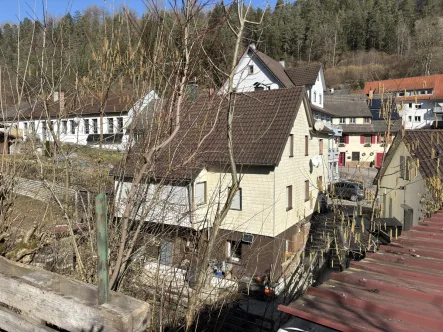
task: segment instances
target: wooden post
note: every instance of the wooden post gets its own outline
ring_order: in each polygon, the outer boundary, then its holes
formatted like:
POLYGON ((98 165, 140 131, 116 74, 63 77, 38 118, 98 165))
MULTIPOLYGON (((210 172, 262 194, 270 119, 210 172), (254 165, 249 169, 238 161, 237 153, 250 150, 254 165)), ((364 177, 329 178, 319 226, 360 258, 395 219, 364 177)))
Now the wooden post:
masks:
POLYGON ((109 298, 109 284, 108 261, 108 240, 107 217, 107 203, 106 194, 102 193, 96 196, 95 200, 97 219, 97 242, 98 264, 98 305, 108 302, 109 298))

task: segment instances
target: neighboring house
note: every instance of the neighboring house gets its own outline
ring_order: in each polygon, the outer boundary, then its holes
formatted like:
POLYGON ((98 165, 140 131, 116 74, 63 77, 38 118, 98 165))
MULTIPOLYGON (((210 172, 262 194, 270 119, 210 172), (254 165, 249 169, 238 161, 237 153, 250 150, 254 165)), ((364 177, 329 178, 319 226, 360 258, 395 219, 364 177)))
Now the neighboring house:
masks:
MULTIPOLYGON (((277 89, 284 88, 290 88, 296 86, 301 86, 305 87, 314 119, 322 121, 326 127, 332 129, 333 133, 330 136, 341 137, 341 129, 339 125, 332 125, 332 121, 331 113, 324 108, 324 93, 326 86, 323 69, 321 64, 317 63, 302 65, 295 67, 285 67, 285 61, 277 61, 265 54, 257 50, 254 44, 249 45, 237 64, 233 80, 234 91, 239 92, 246 92, 277 89)), ((328 181, 332 179, 338 179, 338 149, 333 139, 329 139, 327 143, 328 152, 329 172, 328 181)), ((221 89, 219 93, 227 93, 228 80, 221 89)))
POLYGON ((380 167, 394 135, 400 129, 401 125, 400 120, 392 121, 389 135, 387 135, 387 121, 383 120, 373 120, 371 112, 368 106, 366 96, 362 95, 341 95, 329 94, 325 96, 325 106, 333 115, 333 124, 342 126, 342 136, 337 138, 339 150, 339 155, 338 162, 339 166, 373 166, 380 167))
MULTIPOLYGON (((301 250, 297 235, 303 225, 308 224, 311 215, 320 208, 316 201, 327 177, 327 170, 322 157, 328 156, 325 142, 331 133, 315 124, 304 87, 294 88, 234 94, 235 115, 233 125, 233 137, 234 157, 241 180, 240 188, 233 200, 231 208, 221 226, 213 258, 217 260, 220 269, 223 265, 235 275, 269 275, 278 277, 285 258, 301 250)), ((149 166, 144 185, 137 187, 144 202, 133 217, 146 220, 151 229, 158 229, 158 225, 174 234, 173 238, 163 240, 161 264, 180 265, 187 252, 191 251, 189 237, 196 232, 211 232, 211 226, 219 203, 225 203, 227 189, 231 184, 226 135, 226 97, 218 95, 201 97, 182 106, 182 121, 178 134, 167 147, 163 149, 149 166), (149 208, 153 199, 159 200, 149 208)), ((133 178, 140 167, 141 158, 137 152, 140 147, 135 147, 129 157, 129 165, 123 169, 126 181, 118 187, 122 190, 116 193, 117 205, 117 215, 121 216, 122 208, 133 178)), ((159 118, 157 113, 151 119, 159 118)), ((170 131, 166 130, 165 138, 170 131)))
POLYGON ((100 113, 100 101, 93 97, 83 97, 67 96, 63 93, 55 93, 52 101, 45 106, 41 100, 34 103, 21 103, 18 113, 14 109, 10 109, 4 122, 7 126, 18 128, 23 134, 23 139, 33 138, 43 141, 54 141, 50 131, 51 124, 58 139, 62 142, 82 145, 99 146, 102 128, 102 146, 107 149, 124 150, 129 142, 128 132, 135 114, 143 112, 149 102, 159 97, 152 91, 143 98, 135 102, 128 94, 117 95, 111 93, 103 108, 103 117, 100 113))
MULTIPOLYGON (((389 96, 394 100, 404 125, 405 129, 413 129, 428 128, 443 120, 443 75, 435 75, 431 76, 425 76, 396 79, 379 81, 367 82, 364 88, 364 93, 369 97, 370 103, 380 95, 385 96, 383 99, 389 96)), ((377 105, 377 100, 374 105, 377 105)))
POLYGON ((374 180, 374 184, 380 183, 379 200, 383 207, 383 216, 396 218, 403 223, 406 230, 415 225, 427 215, 441 208, 442 200, 442 173, 440 169, 443 159, 443 130, 435 129, 426 129, 424 130, 406 130, 403 137, 399 134, 395 139, 385 159, 384 164, 374 180))

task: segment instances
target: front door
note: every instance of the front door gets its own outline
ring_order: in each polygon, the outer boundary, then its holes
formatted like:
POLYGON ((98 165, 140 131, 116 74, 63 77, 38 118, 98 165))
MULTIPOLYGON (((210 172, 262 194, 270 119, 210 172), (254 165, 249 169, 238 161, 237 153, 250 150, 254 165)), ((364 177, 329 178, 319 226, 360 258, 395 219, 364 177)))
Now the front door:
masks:
POLYGON ((345 152, 340 152, 339 156, 338 165, 341 166, 345 166, 345 152))
POLYGON ((380 168, 383 162, 383 161, 385 154, 386 153, 380 152, 382 153, 377 153, 376 156, 376 164, 375 162, 376 167, 380 168))

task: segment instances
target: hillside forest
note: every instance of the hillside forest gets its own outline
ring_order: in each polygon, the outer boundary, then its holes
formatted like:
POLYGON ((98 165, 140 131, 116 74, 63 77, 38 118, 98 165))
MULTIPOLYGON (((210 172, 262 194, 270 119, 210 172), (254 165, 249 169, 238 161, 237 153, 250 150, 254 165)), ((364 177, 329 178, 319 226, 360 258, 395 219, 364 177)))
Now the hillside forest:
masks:
MULTIPOLYGON (((287 65, 293 66, 305 62, 320 62, 324 65, 327 87, 360 89, 366 81, 371 80, 443 73, 443 57, 442 0, 298 0, 291 2, 278 1, 273 8, 251 8, 250 17, 259 21, 263 15, 263 23, 246 25, 243 44, 255 43, 259 50, 278 60, 284 59, 287 65)), ((165 44, 165 54, 173 54, 182 40, 180 29, 176 29, 177 19, 173 10, 162 11, 152 6, 147 7, 145 13, 134 13, 128 7, 112 14, 101 7, 93 6, 81 11, 59 17, 48 15, 35 22, 25 17, 19 24, 7 23, 3 24, 0 31, 0 65, 6 76, 25 70, 26 88, 32 90, 33 84, 40 81, 39 76, 42 70, 39 57, 32 55, 41 53, 42 45, 55 62, 63 63, 63 84, 72 84, 81 78, 90 77, 99 53, 105 48, 105 39, 117 41, 115 45, 120 55, 135 47, 142 47, 146 57, 154 57, 152 50, 157 47, 159 26, 173 36, 174 43, 165 44)), ((235 41, 229 22, 236 9, 234 3, 220 2, 208 5, 200 12, 196 29, 200 29, 205 59, 195 62, 195 77, 201 87, 217 87, 227 78, 220 73, 231 65, 232 49, 235 41)), ((8 95, 3 88, 4 98, 8 99, 8 95)), ((113 73, 118 76, 118 68, 113 73)), ((120 82, 126 78, 120 77, 120 82)))

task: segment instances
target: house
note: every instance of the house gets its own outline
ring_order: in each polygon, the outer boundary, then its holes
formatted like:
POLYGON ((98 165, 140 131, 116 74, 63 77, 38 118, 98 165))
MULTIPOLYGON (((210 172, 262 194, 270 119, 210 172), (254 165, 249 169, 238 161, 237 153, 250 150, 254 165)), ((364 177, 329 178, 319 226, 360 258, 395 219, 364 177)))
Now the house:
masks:
MULTIPOLYGON (((302 65, 295 67, 286 67, 284 61, 277 61, 265 54, 257 50, 255 44, 250 44, 239 60, 234 71, 233 84, 235 92, 246 92, 286 88, 290 88, 296 86, 301 86, 305 87, 308 98, 314 119, 322 121, 327 128, 332 129, 331 139, 327 140, 329 171, 328 179, 338 179, 338 149, 333 138, 341 136, 341 129, 339 125, 333 125, 331 114, 328 110, 324 108, 324 93, 326 86, 323 69, 321 64, 317 63, 302 65)), ((227 80, 218 93, 222 94, 227 92, 228 82, 227 80)))
POLYGON ((110 94, 102 108, 99 99, 93 96, 86 96, 80 97, 68 94, 65 98, 65 93, 55 93, 51 102, 36 101, 32 103, 23 102, 17 111, 13 108, 9 110, 3 120, 5 127, 18 128, 24 140, 31 139, 36 139, 43 142, 48 141, 53 141, 53 137, 50 132, 51 125, 58 139, 62 142, 82 145, 99 146, 102 136, 102 146, 107 149, 118 150, 124 150, 129 142, 129 130, 131 126, 132 120, 137 113, 143 112, 149 102, 158 98, 153 90, 143 98, 134 101, 133 97, 128 94, 110 94), (101 107, 103 112, 103 117, 100 111, 101 107))
MULTIPOLYGON (((219 263, 219 267, 231 271, 233 275, 269 275, 277 277, 286 258, 301 250, 298 234, 308 227, 311 215, 320 208, 317 198, 323 188, 327 175, 327 147, 325 143, 331 132, 314 123, 305 87, 284 88, 234 94, 235 115, 233 125, 233 139, 234 157, 241 180, 240 188, 220 229, 213 258, 219 263)), ((212 222, 219 205, 225 202, 227 189, 231 184, 226 136, 226 97, 218 95, 200 97, 182 106, 182 122, 178 132, 170 144, 159 153, 149 166, 144 177, 144 184, 136 187, 143 202, 131 218, 145 220, 151 232, 167 229, 174 237, 163 236, 161 263, 179 266, 184 259, 192 259, 187 253, 194 251, 191 237, 197 232, 204 234, 211 232, 212 222)), ((122 216, 122 210, 133 179, 143 160, 139 151, 142 147, 138 146, 131 150, 128 165, 120 170, 124 175, 125 181, 118 184, 116 209, 118 216, 122 216)), ((161 118, 161 108, 157 108, 152 119, 161 118)), ((171 132, 170 128, 164 128, 165 138, 171 132)), ((162 133, 155 133, 151 138, 160 137, 162 133)))
POLYGON ((442 143, 443 139, 443 130, 435 129, 424 129, 420 130, 406 130, 403 135, 397 135, 386 157, 384 165, 379 171, 374 181, 375 184, 379 183, 379 200, 383 207, 382 216, 396 218, 403 223, 403 227, 407 230, 412 226, 416 225, 428 215, 440 209, 442 201, 441 176, 440 166, 443 155, 442 143))
POLYGON ((413 129, 428 128, 443 120, 443 74, 438 75, 414 77, 377 81, 367 82, 364 88, 364 92, 368 97, 371 102, 374 98, 377 105, 377 96, 390 96, 395 102, 398 112, 402 119, 405 129, 413 129))
POLYGON ((316 287, 310 287, 301 299, 286 305, 279 305, 278 310, 289 318, 287 323, 278 332, 295 331, 320 331, 324 332, 343 331, 440 331, 443 323, 442 311, 443 307, 443 276, 441 270, 443 263, 442 243, 443 235, 438 233, 443 226, 443 212, 439 211, 416 226, 398 236, 393 235, 390 244, 380 246, 377 252, 367 254, 363 261, 350 261, 350 268, 342 272, 333 272, 329 280, 316 287))
POLYGON ((338 166, 373 166, 380 167, 384 156, 396 132, 401 128, 401 124, 400 120, 392 120, 390 129, 388 135, 387 121, 383 119, 374 120, 368 105, 366 96, 361 95, 326 94, 325 99, 325 106, 332 114, 332 123, 335 125, 340 125, 342 129, 342 136, 336 138, 339 150, 338 166))

